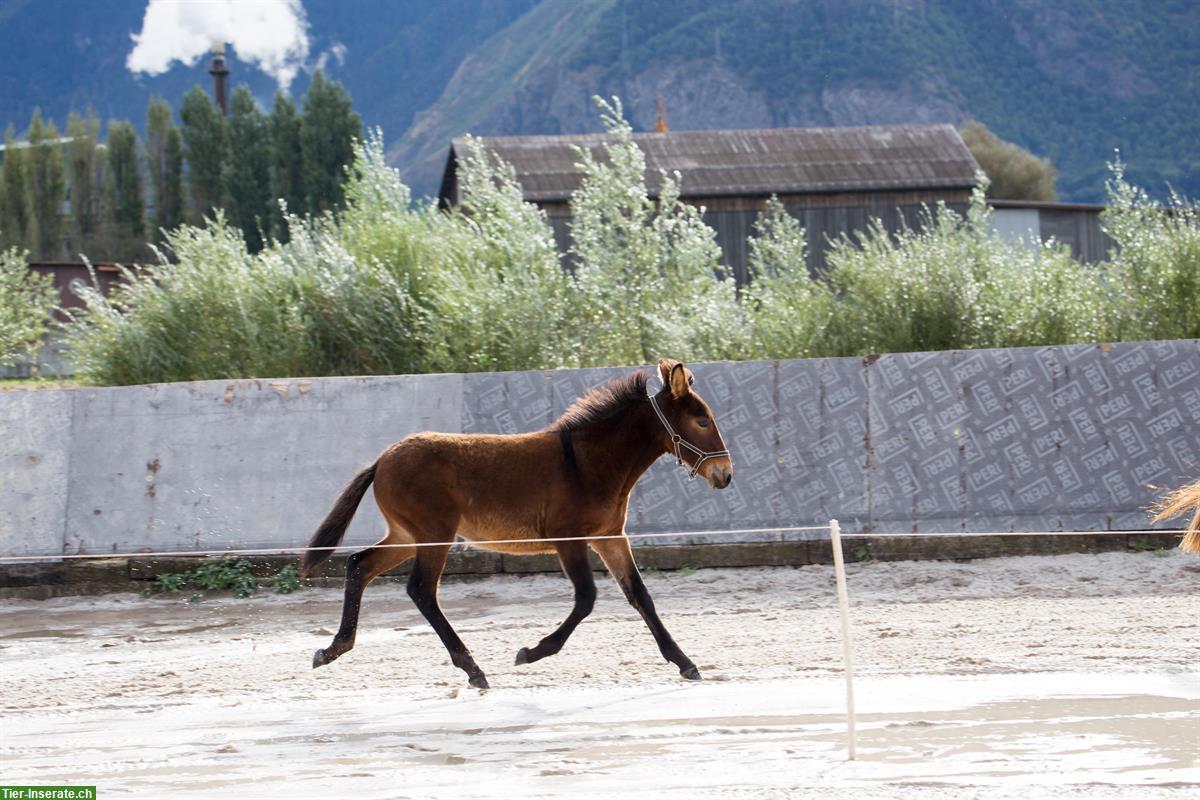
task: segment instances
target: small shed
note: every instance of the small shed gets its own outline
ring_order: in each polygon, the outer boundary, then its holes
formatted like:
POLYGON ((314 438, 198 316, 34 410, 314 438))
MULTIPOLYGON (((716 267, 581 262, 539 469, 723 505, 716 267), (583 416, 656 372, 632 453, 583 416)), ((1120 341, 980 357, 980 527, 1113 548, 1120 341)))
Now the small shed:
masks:
MULTIPOLYGON (((655 196, 662 172, 681 174, 681 199, 705 208, 705 221, 716 230, 724 261, 740 281, 746 280, 747 239, 767 199, 774 194, 808 231, 810 270, 822 269, 830 240, 866 228, 871 218, 879 218, 890 231, 918 221, 921 208, 941 202, 964 211, 979 168, 955 128, 947 123, 826 128, 695 131, 634 133, 634 141, 646 154, 648 190, 655 196)), ((569 249, 569 198, 581 182, 574 147, 587 148, 599 157, 611 137, 605 134, 541 136, 481 137, 483 145, 513 166, 526 199, 546 210, 561 251, 569 249)), ((443 208, 461 201, 457 171, 459 154, 466 153, 467 139, 457 138, 451 142, 438 200, 443 208)))
POLYGON ((1086 263, 1097 263, 1108 259, 1116 246, 1114 241, 1103 229, 1102 216, 1106 206, 1091 204, 1010 200, 991 200, 993 227, 1009 241, 1020 241, 1032 245, 1052 240, 1070 248, 1073 257, 1086 263))

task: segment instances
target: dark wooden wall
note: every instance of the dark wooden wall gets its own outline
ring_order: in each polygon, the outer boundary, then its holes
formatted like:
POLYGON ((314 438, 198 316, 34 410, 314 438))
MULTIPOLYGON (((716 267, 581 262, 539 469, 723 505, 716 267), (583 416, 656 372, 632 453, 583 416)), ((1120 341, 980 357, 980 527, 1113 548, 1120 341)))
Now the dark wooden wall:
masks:
MULTIPOLYGON (((806 231, 808 243, 808 268, 815 275, 827 267, 827 255, 833 241, 867 229, 872 219, 880 219, 888 231, 895 232, 906 226, 919 229, 927 212, 941 202, 961 215, 966 213, 970 192, 966 190, 887 192, 799 195, 781 195, 780 200, 806 231)), ((1045 241, 1051 238, 1069 247, 1074 257, 1088 263, 1104 261, 1115 244, 1100 228, 1101 206, 1013 201, 993 201, 996 208, 1027 209, 1037 212, 1040 237, 1045 241)), ((753 233, 754 225, 766 202, 766 197, 722 197, 718 198, 684 198, 689 202, 705 208, 704 221, 717 232, 717 240, 722 250, 722 263, 730 269, 740 284, 747 281, 748 239, 753 233)), ((544 203, 540 206, 547 212, 560 252, 567 253, 571 246, 569 209, 566 203, 544 203)))
MULTIPOLYGON (((904 224, 917 228, 924 217, 924 208, 931 208, 941 201, 960 213, 964 214, 969 196, 969 190, 952 190, 941 192, 885 192, 814 195, 785 195, 778 198, 806 231, 808 243, 808 269, 814 274, 824 269, 831 242, 867 228, 873 218, 879 218, 888 231, 897 232, 904 224)), ((716 231, 718 243, 722 250, 722 263, 729 268, 739 283, 746 283, 749 249, 747 240, 754 233, 754 225, 767 201, 767 197, 723 197, 719 198, 684 198, 688 202, 704 207, 704 221, 716 231)), ((540 206, 547 212, 560 252, 566 253, 572 245, 569 230, 569 207, 563 203, 545 203, 540 206)))
POLYGON ((1099 211, 1088 209, 1053 209, 1041 208, 1039 213, 1040 234, 1044 242, 1052 237, 1058 242, 1069 245, 1074 257, 1087 263, 1095 263, 1105 260, 1115 243, 1101 228, 1099 211))

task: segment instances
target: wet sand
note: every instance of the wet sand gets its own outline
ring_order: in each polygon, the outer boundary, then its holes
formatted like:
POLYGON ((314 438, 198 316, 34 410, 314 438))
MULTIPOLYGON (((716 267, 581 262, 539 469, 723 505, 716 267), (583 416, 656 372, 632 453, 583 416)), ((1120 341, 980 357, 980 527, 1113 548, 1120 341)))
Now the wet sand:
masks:
POLYGON ((119 596, 0 602, 0 783, 96 784, 105 797, 213 797, 233 787, 239 797, 481 797, 669 796, 740 798, 1193 798, 1200 792, 1200 560, 1172 552, 1001 559, 966 563, 912 562, 851 565, 849 577, 860 717, 859 760, 845 761, 843 686, 832 573, 827 567, 720 570, 649 574, 646 579, 665 623, 705 675, 704 683, 685 683, 659 656, 650 635, 610 581, 602 580, 596 609, 558 656, 515 668, 513 654, 550 631, 570 610, 570 585, 556 576, 500 576, 444 585, 442 606, 492 682, 488 693, 471 689, 397 583, 368 589, 356 649, 315 672, 309 660, 337 626, 341 597, 336 590, 201 600, 119 596))

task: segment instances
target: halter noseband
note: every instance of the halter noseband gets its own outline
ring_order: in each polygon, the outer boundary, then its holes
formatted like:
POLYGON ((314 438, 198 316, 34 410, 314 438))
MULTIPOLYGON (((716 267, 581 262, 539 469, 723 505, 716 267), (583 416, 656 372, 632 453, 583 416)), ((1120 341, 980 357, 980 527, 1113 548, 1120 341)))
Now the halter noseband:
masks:
POLYGON ((688 470, 690 480, 695 478, 701 465, 709 458, 726 457, 730 456, 730 450, 708 451, 702 450, 684 439, 674 430, 659 406, 655 394, 648 395, 652 408, 670 436, 678 464, 688 470), (690 467, 685 463, 680 448, 685 448, 697 456, 697 460, 690 467))

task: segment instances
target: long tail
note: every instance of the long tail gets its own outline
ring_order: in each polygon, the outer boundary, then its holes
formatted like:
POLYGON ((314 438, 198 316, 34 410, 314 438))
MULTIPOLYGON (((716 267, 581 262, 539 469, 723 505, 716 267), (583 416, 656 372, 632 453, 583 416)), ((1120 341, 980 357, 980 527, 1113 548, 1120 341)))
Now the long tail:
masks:
POLYGON ((1200 555, 1200 480, 1195 483, 1182 487, 1170 493, 1151 510, 1158 512, 1152 521, 1158 522, 1184 513, 1194 509, 1194 513, 1186 534, 1178 546, 1185 552, 1200 555))
MULTIPOLYGON (((366 491, 374 479, 378 461, 358 473, 340 494, 333 507, 306 546, 327 548, 336 546, 340 543, 366 491)), ((312 569, 332 556, 332 550, 307 550, 303 553, 299 572, 301 578, 306 577, 312 569)))

